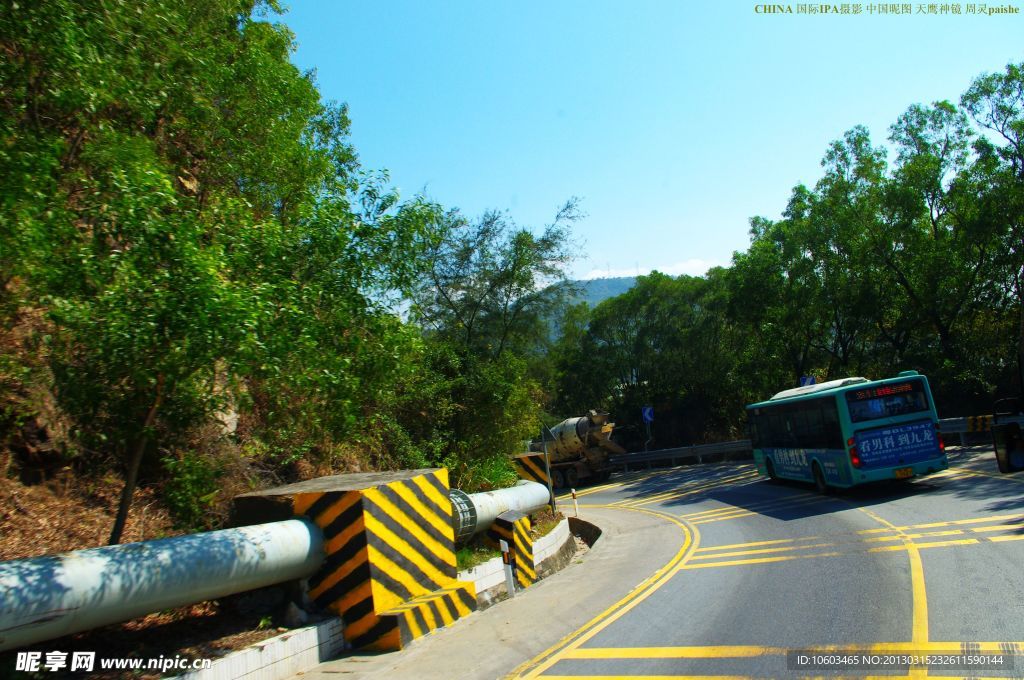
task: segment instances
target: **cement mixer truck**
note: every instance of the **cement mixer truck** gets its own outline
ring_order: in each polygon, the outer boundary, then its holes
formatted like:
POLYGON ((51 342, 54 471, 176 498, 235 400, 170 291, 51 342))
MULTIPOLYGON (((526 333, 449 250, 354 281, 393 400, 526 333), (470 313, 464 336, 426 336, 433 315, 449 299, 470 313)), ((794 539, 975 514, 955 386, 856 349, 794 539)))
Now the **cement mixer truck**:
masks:
POLYGON ((583 481, 597 482, 606 480, 611 472, 608 462, 608 455, 626 453, 625 449, 611 440, 611 434, 616 424, 608 422, 609 413, 590 410, 586 416, 566 419, 550 429, 551 439, 531 442, 529 451, 541 453, 546 445, 550 463, 552 485, 556 488, 573 488, 583 481))

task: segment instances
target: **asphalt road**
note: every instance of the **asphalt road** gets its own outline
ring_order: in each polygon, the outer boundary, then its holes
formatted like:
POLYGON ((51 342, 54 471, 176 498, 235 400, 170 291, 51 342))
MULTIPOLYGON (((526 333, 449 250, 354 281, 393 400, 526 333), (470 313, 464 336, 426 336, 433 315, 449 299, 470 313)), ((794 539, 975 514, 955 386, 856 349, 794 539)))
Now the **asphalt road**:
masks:
POLYGON ((1001 475, 988 448, 950 450, 950 470, 923 479, 871 486, 820 497, 809 485, 769 482, 758 477, 751 464, 690 466, 620 478, 578 494, 582 515, 591 510, 661 520, 661 541, 667 524, 677 532, 679 549, 649 575, 651 579, 515 670, 513 677, 578 678, 883 676, 888 677, 1024 677, 1024 474, 1001 475), (937 663, 927 667, 902 664, 906 657, 928 655, 937 663), (824 665, 796 667, 800 655, 824 665), (848 666, 854 662, 877 663, 865 669, 848 666))

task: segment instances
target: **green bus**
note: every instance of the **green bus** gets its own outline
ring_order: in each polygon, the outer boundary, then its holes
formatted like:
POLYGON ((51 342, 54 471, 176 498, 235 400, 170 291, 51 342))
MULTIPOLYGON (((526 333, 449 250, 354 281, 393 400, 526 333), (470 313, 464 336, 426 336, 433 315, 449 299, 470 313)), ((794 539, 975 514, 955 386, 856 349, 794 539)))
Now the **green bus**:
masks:
POLYGON ((940 433, 937 415, 926 377, 914 371, 903 371, 894 378, 872 381, 859 376, 786 390, 768 400, 746 406, 755 462, 759 472, 768 477, 812 482, 823 494, 831 487, 846 488, 865 483, 889 479, 907 479, 947 469, 948 463, 940 433))

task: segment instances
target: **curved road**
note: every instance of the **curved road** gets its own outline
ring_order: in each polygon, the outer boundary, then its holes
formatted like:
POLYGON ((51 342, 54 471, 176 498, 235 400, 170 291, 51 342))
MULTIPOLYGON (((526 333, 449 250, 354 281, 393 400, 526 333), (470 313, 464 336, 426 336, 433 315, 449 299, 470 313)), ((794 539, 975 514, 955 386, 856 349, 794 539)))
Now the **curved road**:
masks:
POLYGON ((619 480, 580 492, 581 514, 596 506, 663 520, 679 531, 681 547, 646 583, 541 654, 517 668, 513 677, 550 678, 865 676, 1024 677, 1024 651, 1024 475, 1000 475, 988 450, 950 449, 950 470, 924 479, 881 485, 821 497, 801 484, 773 484, 758 477, 752 465, 706 465, 654 472, 619 480), (899 655, 932 655, 939 664, 928 667, 900 665, 899 655), (818 655, 825 666, 797 666, 801 654, 813 662, 818 655), (866 669, 841 665, 864 660, 882 662, 866 669))

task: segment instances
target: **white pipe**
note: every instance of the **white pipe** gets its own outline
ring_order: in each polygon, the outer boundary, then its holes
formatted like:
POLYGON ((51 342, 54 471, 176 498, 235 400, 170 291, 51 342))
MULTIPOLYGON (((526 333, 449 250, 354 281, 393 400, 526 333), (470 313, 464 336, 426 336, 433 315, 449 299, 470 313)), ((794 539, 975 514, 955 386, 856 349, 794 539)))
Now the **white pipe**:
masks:
POLYGON ((144 542, 76 551, 63 554, 0 562, 0 652, 151 613, 310 576, 324 562, 323 532, 306 518, 291 520, 144 542))
POLYGON ((532 481, 521 480, 515 486, 494 491, 477 493, 468 495, 469 499, 475 507, 476 513, 476 524, 472 533, 478 533, 487 530, 498 516, 508 511, 516 511, 528 514, 535 512, 548 505, 550 498, 549 490, 546 486, 532 481))

